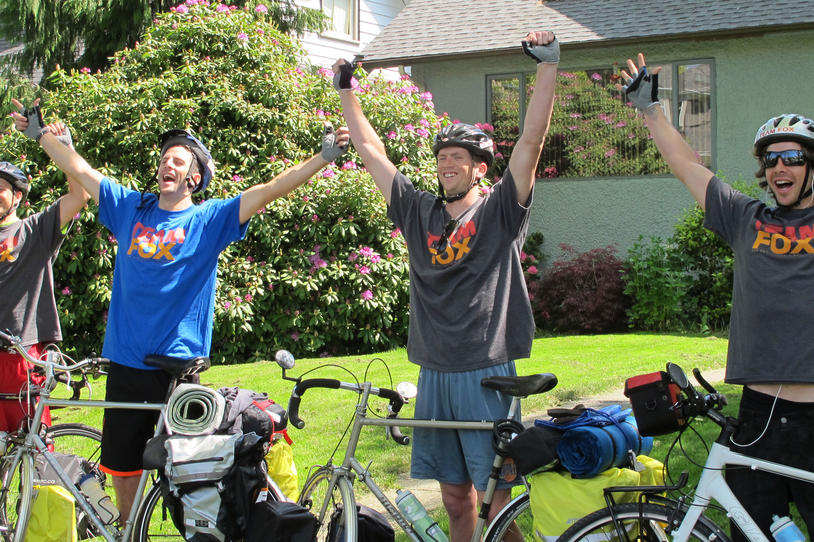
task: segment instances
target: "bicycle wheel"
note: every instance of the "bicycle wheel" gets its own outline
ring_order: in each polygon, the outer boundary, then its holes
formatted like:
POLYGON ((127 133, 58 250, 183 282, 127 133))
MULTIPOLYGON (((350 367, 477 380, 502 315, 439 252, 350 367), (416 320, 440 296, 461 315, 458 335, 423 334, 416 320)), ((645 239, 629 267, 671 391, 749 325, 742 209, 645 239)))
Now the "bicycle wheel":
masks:
POLYGON ((183 537, 175 526, 168 510, 164 508, 161 487, 155 482, 147 492, 138 509, 133 527, 133 533, 131 538, 132 542, 142 542, 152 540, 183 541, 183 537))
POLYGON ((8 542, 22 542, 24 537, 33 497, 33 457, 25 452, 20 458, 11 450, 0 466, 0 540, 8 542))
MULTIPOLYGON (((626 535, 634 536, 636 540, 651 541, 667 541, 672 539, 670 532, 678 527, 685 514, 685 510, 673 506, 651 503, 642 504, 641 511, 637 502, 614 505, 613 512, 606 508, 595 512, 581 519, 560 536, 557 542, 584 541, 602 541, 619 540, 617 525, 623 529, 626 535), (616 515, 616 524, 611 514, 616 515)), ((721 529, 706 517, 702 516, 693 528, 689 540, 712 540, 728 542, 729 538, 721 529)))
POLYGON ((495 517, 488 527, 484 537, 484 542, 514 542, 539 540, 534 533, 533 519, 528 491, 512 499, 495 517))
POLYGON ((336 484, 331 487, 332 472, 336 469, 329 467, 321 467, 311 474, 304 484, 298 503, 309 510, 318 519, 317 542, 324 542, 331 540, 338 542, 357 542, 357 510, 352 486, 346 478, 339 478, 336 484), (332 530, 343 534, 333 537, 329 536, 332 530))

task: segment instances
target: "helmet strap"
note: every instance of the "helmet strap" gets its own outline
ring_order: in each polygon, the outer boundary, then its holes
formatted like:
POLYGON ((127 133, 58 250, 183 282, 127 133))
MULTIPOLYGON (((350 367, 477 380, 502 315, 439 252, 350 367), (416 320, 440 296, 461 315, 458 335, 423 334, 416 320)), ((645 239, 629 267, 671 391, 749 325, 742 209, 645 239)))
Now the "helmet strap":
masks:
POLYGON ((799 194, 795 202, 790 205, 784 205, 777 202, 777 198, 775 197, 778 207, 792 209, 801 203, 806 197, 810 197, 814 198, 814 179, 812 179, 811 170, 811 164, 807 163, 806 166, 805 178, 807 182, 807 187, 804 185, 799 194))
MULTIPOLYGON (((13 214, 15 214, 21 203, 24 201, 21 196, 20 200, 13 204, 6 213, 6 214, 0 217, 0 225, 6 225, 8 218, 13 214)), ((12 198, 17 191, 16 188, 12 188, 12 198)))

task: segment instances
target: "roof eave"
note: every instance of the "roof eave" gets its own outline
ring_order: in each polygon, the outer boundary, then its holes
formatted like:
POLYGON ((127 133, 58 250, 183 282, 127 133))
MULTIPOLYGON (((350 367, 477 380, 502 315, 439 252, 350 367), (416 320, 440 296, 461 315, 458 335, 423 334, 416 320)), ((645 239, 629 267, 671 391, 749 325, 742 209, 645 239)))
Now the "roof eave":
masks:
MULTIPOLYGON (((596 39, 561 43, 562 50, 575 50, 587 48, 599 44, 611 44, 615 46, 623 46, 628 44, 660 42, 673 40, 690 34, 695 39, 719 39, 725 37, 729 38, 746 35, 753 36, 760 36, 767 32, 790 31, 814 28, 814 23, 797 23, 781 26, 777 25, 724 30, 714 30, 691 33, 679 33, 627 38, 596 39)), ((446 54, 404 55, 392 57, 366 58, 364 54, 357 55, 367 70, 405 66, 438 59, 453 60, 489 56, 498 56, 515 51, 515 46, 479 51, 473 51, 464 53, 446 54)))

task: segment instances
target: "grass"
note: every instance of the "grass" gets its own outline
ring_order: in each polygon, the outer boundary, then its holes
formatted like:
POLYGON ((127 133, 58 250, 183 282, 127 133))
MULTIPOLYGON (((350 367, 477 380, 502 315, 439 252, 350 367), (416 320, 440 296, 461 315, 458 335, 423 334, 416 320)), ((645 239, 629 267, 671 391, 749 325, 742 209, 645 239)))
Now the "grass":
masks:
MULTIPOLYGON (((688 371, 693 367, 704 369, 722 367, 725 362, 727 340, 721 337, 679 334, 630 333, 613 335, 548 337, 534 340, 530 358, 517 361, 517 374, 553 373, 558 377, 559 385, 547 394, 526 399, 523 413, 544 416, 545 409, 610 390, 622 388, 627 377, 664 368, 668 360, 680 364, 688 371)), ((302 398, 300 416, 307 424, 303 430, 288 428, 294 443, 294 452, 299 472, 300 486, 305 480, 309 465, 324 463, 337 445, 352 416, 357 395, 341 390, 311 389, 302 398)), ((298 376, 314 370, 310 375, 348 381, 368 379, 379 387, 394 387, 400 381, 417 382, 418 366, 408 361, 404 349, 376 354, 327 358, 306 358, 298 360, 290 375, 298 376)), ((215 366, 202 375, 201 383, 210 387, 237 386, 265 392, 277 402, 286 406, 293 384, 281 379, 281 371, 275 362, 215 366)), ((395 489, 398 480, 409 472, 409 449, 384 441, 382 429, 366 428, 357 451, 358 458, 365 464, 369 463, 378 483, 386 489, 395 489)), ((101 427, 100 409, 67 409, 55 413, 55 422, 75 421, 101 427)), ((104 382, 95 382, 93 398, 103 398, 104 382)), ((412 405, 407 404, 402 416, 412 416, 412 405)), ((371 401, 383 409, 384 401, 371 401)), ((341 461, 341 449, 336 460, 341 461)))

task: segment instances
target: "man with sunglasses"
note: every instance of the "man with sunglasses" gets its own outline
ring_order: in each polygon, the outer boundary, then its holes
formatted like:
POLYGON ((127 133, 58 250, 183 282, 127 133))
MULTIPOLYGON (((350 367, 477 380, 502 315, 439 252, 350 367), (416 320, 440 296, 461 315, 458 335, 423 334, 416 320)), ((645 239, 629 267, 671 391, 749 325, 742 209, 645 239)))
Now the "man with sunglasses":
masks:
MULTIPOLYGON (((731 441, 732 448, 760 458, 814 471, 814 424, 814 342, 809 340, 811 311, 814 304, 814 202, 812 179, 814 160, 814 121, 797 114, 786 114, 769 119, 756 133, 753 150, 758 160, 760 185, 771 193, 777 205, 773 207, 736 191, 699 163, 695 154, 664 114, 658 100, 658 69, 648 70, 643 55, 639 54, 637 63, 627 60, 628 72, 624 71, 626 97, 644 116, 655 143, 677 178, 682 181, 705 212, 705 226, 723 239, 734 251, 735 263, 726 382, 743 385, 738 429, 731 441)), ((730 468, 725 475, 735 494, 769 539, 772 515, 788 516, 790 503, 794 501, 810 532, 814 535, 814 485, 748 469, 730 468)), ((747 540, 733 523, 732 540, 747 540)))
MULTIPOLYGON (((149 182, 158 184, 158 195, 130 190, 93 168, 76 152, 57 143, 55 137, 43 127, 39 107, 25 108, 14 99, 19 112, 13 114, 17 128, 39 143, 57 166, 80 183, 99 205, 99 219, 117 239, 118 244, 103 352, 112 361, 107 380, 107 401, 159 403, 165 401, 170 379, 169 373, 145 366, 144 357, 155 354, 187 359, 210 355, 218 257, 228 245, 245 237, 250 217, 273 200, 294 190, 346 151, 349 137, 345 127, 335 132, 326 124, 321 152, 285 170, 270 181, 249 188, 230 199, 209 199, 195 205, 192 195, 204 192, 215 173, 213 158, 202 142, 185 130, 169 130, 158 138, 160 153, 158 169, 149 182)), ((157 416, 156 412, 109 409, 105 410, 100 466, 112 476, 121 518, 126 521, 134 500, 141 472, 144 444, 153 435, 157 416)))
MULTIPOLYGON (((354 145, 388 205, 388 215, 405 237, 410 257, 410 323, 407 349, 409 360, 421 366, 415 414, 418 418, 463 420, 503 418, 508 409, 508 398, 483 388, 479 382, 487 375, 515 375, 514 359, 529 357, 535 327, 520 262, 520 250, 526 237, 537 163, 550 122, 560 48, 552 32, 530 32, 526 37, 522 49, 537 62, 536 83, 527 110, 523 132, 516 144, 504 176, 487 195, 477 187, 493 160, 493 141, 481 129, 469 124, 451 124, 441 129, 432 148, 437 158, 438 195, 420 191, 390 162, 384 146, 363 113, 352 87, 353 66, 340 58, 334 66, 335 82, 354 145)), ((450 517, 451 542, 470 541, 476 521, 476 505, 485 489, 494 456, 489 432, 414 429, 411 477, 439 480, 443 503, 450 517)), ((510 497, 510 483, 501 482, 489 514, 494 515, 510 497)))

